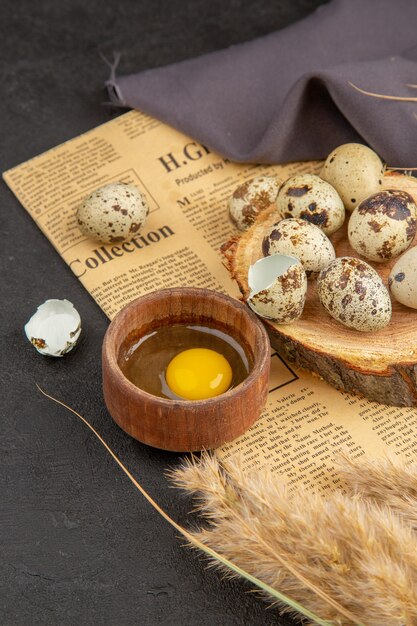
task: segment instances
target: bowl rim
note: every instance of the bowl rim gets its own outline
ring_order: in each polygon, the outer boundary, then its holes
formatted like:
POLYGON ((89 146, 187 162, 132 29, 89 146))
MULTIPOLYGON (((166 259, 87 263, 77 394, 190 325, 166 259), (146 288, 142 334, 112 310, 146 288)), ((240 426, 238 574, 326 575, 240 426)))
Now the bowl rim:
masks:
POLYGON ((105 353, 107 363, 117 377, 122 389, 126 388, 131 393, 136 394, 138 398, 144 397, 153 401, 161 407, 186 409, 192 406, 194 411, 200 406, 207 406, 218 403, 225 398, 230 399, 243 393, 245 388, 253 384, 265 367, 265 361, 269 360, 271 348, 268 334, 263 324, 252 310, 245 304, 229 295, 211 289, 196 287, 174 287, 155 290, 136 298, 123 307, 112 320, 106 332, 103 342, 103 358, 105 353), (111 341, 129 311, 149 301, 166 297, 175 293, 179 294, 198 295, 205 298, 214 296, 219 297, 226 303, 240 309, 251 321, 256 326, 259 339, 264 345, 266 349, 260 350, 258 356, 252 353, 253 359, 253 365, 248 375, 243 381, 234 387, 214 397, 201 400, 173 399, 163 398, 150 393, 137 386, 126 377, 120 367, 116 353, 115 342, 111 341))

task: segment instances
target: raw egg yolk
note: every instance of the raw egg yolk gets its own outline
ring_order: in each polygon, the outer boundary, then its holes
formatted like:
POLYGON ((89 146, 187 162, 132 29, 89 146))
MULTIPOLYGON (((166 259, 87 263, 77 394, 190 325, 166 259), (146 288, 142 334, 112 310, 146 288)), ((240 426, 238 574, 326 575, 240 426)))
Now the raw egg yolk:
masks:
POLYGON ((221 354, 213 350, 205 348, 192 348, 177 354, 170 362, 166 371, 166 380, 169 387, 176 395, 189 400, 200 400, 214 397, 226 391, 230 387, 232 379, 232 369, 226 358, 221 354))

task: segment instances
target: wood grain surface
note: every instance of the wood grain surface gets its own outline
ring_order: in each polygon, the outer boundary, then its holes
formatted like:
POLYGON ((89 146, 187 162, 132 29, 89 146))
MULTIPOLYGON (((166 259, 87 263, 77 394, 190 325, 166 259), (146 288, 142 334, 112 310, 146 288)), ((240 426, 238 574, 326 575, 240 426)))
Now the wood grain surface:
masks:
POLYGON ((176 288, 157 291, 137 299, 128 305, 115 317, 106 334, 103 344, 103 389, 105 401, 111 415, 121 428, 140 441, 154 447, 172 451, 193 451, 213 448, 232 440, 247 430, 258 417, 266 401, 268 390, 270 362, 270 349, 268 335, 255 315, 243 305, 230 297, 207 289, 189 288, 176 288), (229 334, 244 347, 252 364, 251 371, 245 380, 234 388, 214 398, 195 401, 166 399, 149 394, 138 387, 126 378, 119 366, 119 353, 126 342, 131 342, 159 327, 179 323, 196 323, 212 325, 229 334))
MULTIPOLYGON (((398 406, 417 406, 417 310, 406 307, 393 300, 393 312, 390 324, 377 332, 365 333, 350 329, 330 317, 320 303, 316 291, 315 282, 310 281, 305 307, 301 318, 292 324, 278 325, 263 319, 270 335, 271 343, 285 357, 296 364, 317 374, 339 389, 362 394, 372 400, 398 406)), ((276 207, 271 207, 261 214, 252 228, 240 237, 228 242, 223 249, 229 270, 237 281, 245 300, 249 293, 247 278, 249 266, 262 256, 261 245, 265 230, 277 220, 276 207)), ((393 172, 384 174, 383 189, 405 189, 417 202, 417 179, 393 172)), ((359 256, 349 245, 347 235, 347 218, 344 226, 330 237, 338 256, 359 256)), ((369 263, 376 269, 386 285, 390 271, 397 258, 387 263, 369 263)))

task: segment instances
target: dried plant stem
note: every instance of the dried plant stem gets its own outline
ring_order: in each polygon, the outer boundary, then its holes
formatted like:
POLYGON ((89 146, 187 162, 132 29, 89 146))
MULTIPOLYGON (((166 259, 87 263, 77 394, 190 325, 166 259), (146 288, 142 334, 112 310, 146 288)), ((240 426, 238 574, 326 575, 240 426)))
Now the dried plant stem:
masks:
POLYGON ((365 90, 361 88, 349 81, 348 82, 349 85, 359 92, 365 95, 381 99, 396 101, 400 101, 417 102, 417 97, 397 96, 388 95, 384 94, 376 93, 365 90))
MULTIPOLYGON (((197 548, 222 565, 223 567, 245 579, 282 604, 291 608, 296 614, 307 618, 320 626, 333 626, 329 622, 319 617, 296 601, 256 577, 230 561, 222 555, 203 543, 196 537, 178 524, 165 512, 133 476, 101 436, 89 422, 79 413, 63 402, 47 393, 38 385, 36 385, 38 389, 44 396, 65 408, 76 416, 89 428, 137 489, 142 495, 161 516, 187 540, 193 547, 197 548)), ((362 626, 359 622, 357 626, 362 626)))
MULTIPOLYGON (((409 97, 395 96, 377 93, 368 91, 361 88, 349 81, 348 82, 349 85, 356 90, 361 93, 368 96, 381 99, 394 101, 417 102, 417 97, 409 97)), ((409 171, 417 171, 417 167, 400 167, 386 166, 386 170, 409 171)), ((411 84, 406 84, 407 87, 413 88, 417 88, 417 85, 411 84)), ((417 117, 416 113, 413 113, 414 117, 417 117)))
POLYGON ((406 171, 404 172, 413 171, 417 171, 417 168, 413 167, 402 167, 390 166, 386 166, 385 168, 386 170, 401 171, 406 171))

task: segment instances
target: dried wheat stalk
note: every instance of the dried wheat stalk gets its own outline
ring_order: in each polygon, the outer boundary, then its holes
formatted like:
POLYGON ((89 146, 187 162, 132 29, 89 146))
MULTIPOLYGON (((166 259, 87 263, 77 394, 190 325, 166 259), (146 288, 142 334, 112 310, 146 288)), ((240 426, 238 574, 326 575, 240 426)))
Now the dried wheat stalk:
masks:
POLYGON ((339 473, 346 483, 349 492, 364 497, 391 508, 397 514, 415 530, 417 530, 417 462, 408 463, 403 459, 393 456, 381 459, 370 460, 366 457, 361 457, 357 459, 353 459, 345 455, 340 455, 338 462, 339 473))
POLYGON ((196 495, 199 509, 209 522, 208 526, 193 533, 195 537, 250 573, 304 605, 322 618, 340 624, 365 624, 369 626, 417 626, 417 539, 410 527, 391 509, 375 501, 336 492, 325 497, 300 490, 294 495, 289 496, 285 487, 269 472, 257 471, 248 476, 237 461, 222 467, 216 458, 206 455, 199 461, 190 461, 170 474, 176 486, 196 495))
POLYGON ((293 599, 286 596, 281 591, 271 587, 265 582, 258 579, 235 564, 229 561, 223 556, 217 553, 208 546, 203 544, 195 537, 171 518, 158 504, 133 476, 106 442, 91 424, 79 413, 62 401, 52 396, 36 385, 41 393, 52 401, 63 407, 73 414, 85 424, 104 447, 108 454, 113 458, 135 487, 156 511, 191 544, 216 561, 222 564, 227 571, 231 572, 261 589, 271 597, 276 599, 284 604, 292 607, 294 611, 301 616, 304 616, 320 626, 333 626, 324 620, 298 603, 293 599))
MULTIPOLYGON (((361 88, 349 81, 348 84, 356 90, 362 94, 376 98, 388 100, 397 101, 417 102, 417 97, 401 96, 396 96, 378 93, 368 91, 361 88)), ((408 87, 415 88, 417 85, 407 84, 408 87)))
MULTIPOLYGON (((366 96, 384 100, 400 102, 417 102, 417 97, 401 96, 395 96, 391 95, 372 92, 363 89, 348 80, 348 84, 354 89, 360 93, 366 96)), ((417 171, 416 167, 406 167, 387 166, 386 169, 393 170, 403 171, 408 172, 417 171)), ((411 84, 406 84, 407 87, 412 88, 417 88, 417 85, 411 84)), ((415 113, 414 112, 414 117, 417 117, 415 113)))

